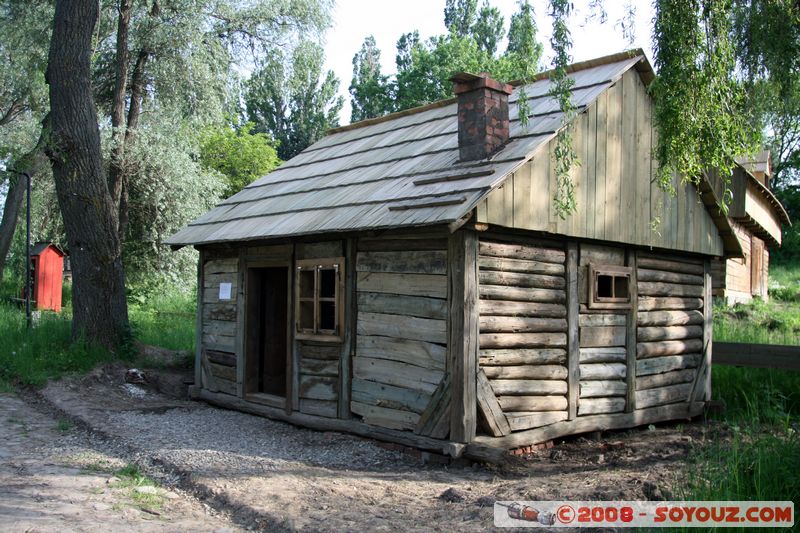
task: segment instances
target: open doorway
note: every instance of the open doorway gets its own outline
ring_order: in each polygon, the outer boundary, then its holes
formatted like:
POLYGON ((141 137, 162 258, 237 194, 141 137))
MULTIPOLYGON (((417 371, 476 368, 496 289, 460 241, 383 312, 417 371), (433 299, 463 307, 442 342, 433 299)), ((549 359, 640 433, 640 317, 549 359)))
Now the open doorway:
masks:
POLYGON ((253 267, 247 269, 246 329, 245 342, 246 355, 245 378, 245 394, 268 395, 285 399, 287 392, 289 349, 288 331, 289 319, 289 267, 285 266, 253 267))

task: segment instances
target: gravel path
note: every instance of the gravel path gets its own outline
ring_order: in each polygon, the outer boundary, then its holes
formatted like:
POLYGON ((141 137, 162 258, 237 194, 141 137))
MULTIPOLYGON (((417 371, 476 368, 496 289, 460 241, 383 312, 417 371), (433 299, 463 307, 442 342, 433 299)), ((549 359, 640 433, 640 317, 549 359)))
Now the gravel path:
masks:
POLYGON ((177 484, 217 509, 224 509, 238 526, 261 530, 352 531, 483 531, 492 525, 493 501, 512 499, 644 499, 668 497, 693 446, 705 439, 706 426, 688 423, 680 432, 669 426, 612 434, 607 441, 571 440, 531 458, 523 465, 502 469, 474 465, 452 466, 423 464, 419 455, 350 435, 331 432, 318 432, 242 413, 219 409, 200 403, 173 400, 151 392, 135 398, 123 386, 120 369, 106 368, 83 378, 52 383, 40 393, 52 405, 124 446, 136 461, 173 475, 177 484))

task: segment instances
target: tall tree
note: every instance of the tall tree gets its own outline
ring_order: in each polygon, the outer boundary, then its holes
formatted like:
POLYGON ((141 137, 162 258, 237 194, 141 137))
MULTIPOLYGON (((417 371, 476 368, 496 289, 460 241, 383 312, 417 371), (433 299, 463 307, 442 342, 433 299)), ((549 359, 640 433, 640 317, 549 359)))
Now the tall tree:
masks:
POLYGON ((499 9, 490 5, 488 0, 485 0, 470 31, 471 34, 482 50, 490 56, 494 56, 497 50, 499 43, 502 39, 504 31, 504 21, 503 16, 499 9))
POLYGON ((506 68, 509 72, 509 79, 518 79, 527 78, 541 70, 541 59, 543 51, 543 46, 538 40, 534 9, 528 0, 519 0, 518 10, 512 15, 508 35, 508 43, 504 58, 508 64, 506 68))
POLYGON ((324 55, 322 47, 310 41, 303 41, 290 57, 276 50, 246 83, 245 101, 248 120, 256 124, 255 131, 268 133, 278 141, 278 156, 286 161, 323 136, 327 130, 338 125, 338 114, 343 105, 343 98, 337 96, 339 82, 332 71, 323 72, 324 55))
POLYGON ((470 36, 477 14, 477 0, 446 0, 444 11, 444 25, 452 34, 462 37, 470 36))
POLYGON ((73 268, 73 337, 85 335, 86 339, 111 349, 117 348, 128 333, 128 320, 120 239, 117 230, 116 210, 108 188, 100 144, 100 135, 91 82, 91 59, 94 29, 99 15, 98 2, 91 0, 57 0, 55 8, 54 22, 46 77, 49 88, 51 114, 50 141, 47 152, 52 164, 58 198, 67 233, 73 268))
POLYGON ((390 87, 388 81, 389 77, 381 74, 380 53, 373 35, 366 37, 360 50, 353 56, 353 76, 349 89, 352 104, 351 121, 354 122, 383 115, 391 111, 391 100, 390 87))

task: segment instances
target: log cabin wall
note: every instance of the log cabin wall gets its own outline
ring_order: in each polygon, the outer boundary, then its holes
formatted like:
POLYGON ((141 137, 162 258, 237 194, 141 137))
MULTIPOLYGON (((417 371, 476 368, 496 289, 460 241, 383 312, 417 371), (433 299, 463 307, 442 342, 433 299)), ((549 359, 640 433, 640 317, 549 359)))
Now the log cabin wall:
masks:
POLYGON ((360 238, 357 243, 356 276, 357 312, 355 349, 350 408, 365 423, 386 428, 412 431, 421 435, 445 438, 449 432, 450 387, 446 378, 448 287, 447 265, 448 243, 444 234, 431 235, 418 234, 376 238, 360 238))
POLYGON ((627 384, 626 345, 630 307, 604 308, 590 308, 589 303, 590 293, 589 264, 599 268, 603 266, 622 267, 626 266, 626 252, 624 248, 586 244, 580 244, 579 249, 578 274, 579 302, 579 392, 577 415, 582 416, 598 414, 623 412, 626 406, 627 384))
POLYGON ((566 419, 568 415, 567 385, 567 320, 565 266, 565 252, 563 246, 553 242, 528 244, 481 238, 479 245, 479 331, 478 410, 483 429, 496 437, 510 432, 542 426, 566 419))
POLYGON ((675 255, 664 256, 640 252, 637 258, 638 308, 635 381, 635 408, 640 409, 688 401, 693 388, 707 396, 710 392, 706 386, 698 386, 709 371, 711 328, 710 267, 701 260, 675 255))
POLYGON ((202 289, 198 291, 198 312, 196 377, 195 381, 207 390, 237 396, 237 372, 238 352, 236 344, 237 322, 237 305, 240 297, 239 260, 237 251, 207 249, 201 250, 198 285, 202 289), (230 298, 220 298, 220 286, 224 283, 231 283, 230 298))

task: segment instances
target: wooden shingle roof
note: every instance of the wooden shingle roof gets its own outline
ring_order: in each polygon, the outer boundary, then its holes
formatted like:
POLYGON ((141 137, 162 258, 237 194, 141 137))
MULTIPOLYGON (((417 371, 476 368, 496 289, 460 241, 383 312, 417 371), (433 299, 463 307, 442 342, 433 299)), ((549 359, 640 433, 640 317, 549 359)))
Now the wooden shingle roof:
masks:
MULTIPOLYGON (((421 226, 454 222, 468 213, 488 194, 553 138, 562 125, 563 115, 556 100, 548 95, 552 83, 545 72, 525 87, 531 113, 527 128, 522 128, 518 115, 519 88, 509 97, 510 139, 507 145, 487 160, 459 162, 457 112, 456 100, 452 99, 331 130, 329 134, 275 170, 219 204, 168 239, 167 244, 176 247, 236 241, 259 240, 302 235, 421 226)), ((590 105, 628 70, 636 65, 644 79, 653 74, 641 51, 623 53, 573 65, 569 75, 574 81, 572 100, 579 112, 590 105)))

